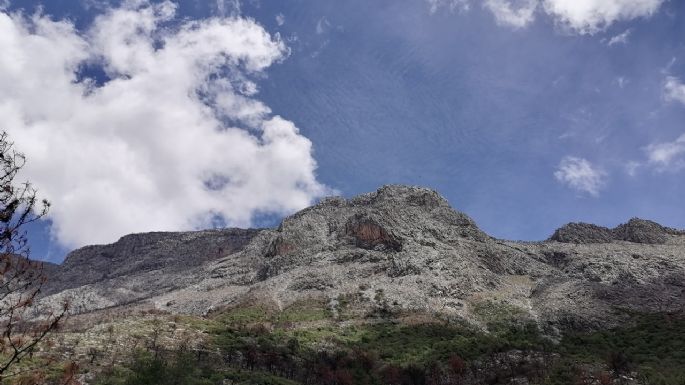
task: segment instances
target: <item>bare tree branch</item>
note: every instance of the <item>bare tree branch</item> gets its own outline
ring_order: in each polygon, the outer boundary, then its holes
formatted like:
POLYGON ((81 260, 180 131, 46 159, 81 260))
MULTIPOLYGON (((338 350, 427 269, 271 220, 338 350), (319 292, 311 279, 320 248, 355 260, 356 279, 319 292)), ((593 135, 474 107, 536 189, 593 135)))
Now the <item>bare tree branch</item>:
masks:
POLYGON ((61 309, 43 314, 32 312, 36 300, 46 279, 42 263, 31 260, 25 226, 43 217, 49 209, 49 204, 46 200, 39 201, 36 195, 36 191, 29 182, 15 184, 14 179, 26 161, 24 155, 15 151, 6 133, 2 132, 0 136, 0 380, 12 375, 11 368, 34 351, 37 345, 51 332, 56 329, 62 319, 66 316, 68 308, 66 303, 61 309))

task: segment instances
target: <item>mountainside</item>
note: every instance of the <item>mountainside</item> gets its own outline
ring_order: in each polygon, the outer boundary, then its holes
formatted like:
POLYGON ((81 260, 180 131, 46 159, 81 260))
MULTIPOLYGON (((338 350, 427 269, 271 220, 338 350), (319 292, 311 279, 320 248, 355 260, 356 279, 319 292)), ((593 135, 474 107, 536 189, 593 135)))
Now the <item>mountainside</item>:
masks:
POLYGON ((74 314, 124 306, 184 314, 204 315, 250 302, 278 309, 306 299, 322 300, 335 313, 344 305, 359 313, 421 311, 446 319, 462 319, 479 326, 486 313, 505 308, 507 316, 534 321, 550 336, 565 328, 598 328, 618 324, 627 312, 672 312, 685 308, 685 233, 636 218, 614 229, 579 223, 569 224, 557 230, 549 240, 541 242, 515 242, 495 239, 482 232, 468 216, 452 209, 445 199, 430 189, 393 185, 350 199, 330 198, 285 219, 277 229, 247 230, 234 229, 173 233, 129 234, 112 245, 87 247, 71 252, 61 266, 51 269, 42 304, 54 305, 68 297, 74 314))

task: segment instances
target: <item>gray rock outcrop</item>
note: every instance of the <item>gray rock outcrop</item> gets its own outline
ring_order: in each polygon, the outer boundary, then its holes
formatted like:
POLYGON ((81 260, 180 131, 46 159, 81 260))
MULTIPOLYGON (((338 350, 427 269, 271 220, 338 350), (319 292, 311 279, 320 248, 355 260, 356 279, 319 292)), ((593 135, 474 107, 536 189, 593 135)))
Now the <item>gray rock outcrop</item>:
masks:
POLYGON ((575 243, 579 244, 596 243, 608 243, 614 240, 614 234, 611 229, 604 227, 586 223, 569 223, 556 230, 549 240, 565 243, 575 243))
POLYGON ((613 241, 622 241, 645 244, 666 244, 672 235, 685 235, 680 231, 662 226, 655 222, 637 218, 632 218, 628 222, 611 229, 604 227, 586 223, 569 223, 556 230, 549 240, 565 243, 590 244, 595 243, 609 243, 613 241))
POLYGON ((360 311, 421 311, 449 319, 460 318, 477 324, 486 322, 476 310, 484 306, 517 309, 514 313, 551 330, 567 327, 596 327, 619 323, 624 310, 647 312, 685 309, 685 233, 636 218, 614 229, 579 223, 563 226, 546 242, 513 242, 494 239, 481 231, 470 217, 454 210, 440 194, 425 188, 387 185, 374 192, 349 199, 332 197, 285 219, 277 229, 249 230, 235 229, 178 233, 157 233, 126 236, 113 245, 87 247, 73 252, 53 275, 42 302, 53 304, 70 297, 75 312, 88 312, 109 307, 142 305, 176 313, 204 314, 245 302, 264 303, 281 308, 298 301, 317 298, 337 306, 339 298, 357 298, 360 311))

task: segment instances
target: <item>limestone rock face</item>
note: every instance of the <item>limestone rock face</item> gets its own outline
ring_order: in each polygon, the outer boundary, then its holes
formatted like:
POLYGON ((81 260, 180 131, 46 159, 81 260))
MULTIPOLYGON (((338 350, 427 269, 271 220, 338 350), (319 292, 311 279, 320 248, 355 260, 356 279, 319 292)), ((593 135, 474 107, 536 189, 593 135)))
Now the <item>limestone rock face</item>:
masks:
POLYGON ((648 244, 662 244, 666 243, 670 235, 677 234, 678 231, 664 227, 657 223, 652 221, 636 218, 632 218, 626 223, 620 225, 613 230, 614 238, 618 240, 622 240, 630 242, 648 244))
POLYGON ((609 243, 615 241, 622 241, 645 244, 664 244, 669 240, 669 236, 683 234, 683 232, 662 226, 655 222, 636 218, 632 218, 626 223, 620 225, 612 229, 591 224, 583 223, 569 223, 556 230, 549 240, 560 242, 584 244, 595 243, 609 243))
POLYGON ((611 242, 614 238, 613 232, 608 228, 587 223, 569 223, 556 230, 550 239, 553 241, 568 243, 604 243, 611 242))
POLYGON ((89 246, 74 251, 68 255, 63 263, 46 271, 48 278, 42 290, 44 295, 68 296, 75 312, 114 306, 120 303, 131 303, 164 292, 185 287, 201 279, 204 264, 231 254, 245 247, 261 230, 226 229, 191 232, 163 232, 127 235, 111 245, 89 246))
POLYGON ((468 216, 453 209, 445 199, 433 190, 417 187, 392 185, 349 199, 332 197, 284 219, 277 229, 249 230, 233 229, 177 233, 155 233, 126 236, 112 245, 88 247, 72 252, 64 263, 53 271, 42 302, 50 307, 69 297, 74 312, 89 312, 110 307, 151 307, 175 313, 202 314, 243 303, 263 303, 282 308, 297 301, 316 298, 334 306, 340 298, 356 298, 361 311, 422 311, 446 318, 459 318, 478 324, 484 322, 475 310, 484 306, 504 306, 552 331, 567 327, 599 327, 621 322, 621 309, 636 311, 667 311, 685 308, 685 233, 636 218, 614 229, 579 223, 565 225, 545 242, 514 242, 498 240, 486 235, 468 216))
POLYGON ((348 221, 345 227, 345 234, 354 238, 356 246, 364 249, 373 250, 388 250, 401 251, 402 247, 401 243, 384 228, 373 219, 360 215, 356 215, 348 221))
POLYGON ((613 241, 614 237, 614 233, 608 228, 586 223, 569 223, 558 229, 554 233, 549 240, 566 243, 576 243, 580 244, 589 243, 607 243, 613 241))

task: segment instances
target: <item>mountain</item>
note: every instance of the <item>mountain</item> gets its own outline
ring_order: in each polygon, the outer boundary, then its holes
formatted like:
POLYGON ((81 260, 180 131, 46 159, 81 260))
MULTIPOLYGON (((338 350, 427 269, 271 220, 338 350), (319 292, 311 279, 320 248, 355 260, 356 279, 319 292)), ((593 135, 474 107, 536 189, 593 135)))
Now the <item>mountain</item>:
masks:
POLYGON ((549 336, 565 329, 597 329, 620 324, 628 312, 667 312, 685 309, 685 233, 648 221, 635 218, 613 229, 575 222, 556 230, 548 240, 540 242, 517 242, 496 239, 484 233, 468 215, 455 211, 441 195, 426 188, 392 185, 350 199, 328 198, 283 220, 277 229, 233 229, 127 235, 111 245, 85 247, 69 254, 62 265, 50 269, 41 304, 53 306, 68 298, 74 314, 85 314, 107 309, 143 309, 182 314, 205 315, 249 303, 281 310, 301 300, 318 299, 334 311, 344 302, 360 314, 421 311, 446 320, 456 319, 479 325, 483 309, 506 309, 506 314, 537 323, 549 336))

